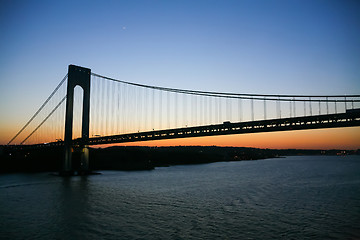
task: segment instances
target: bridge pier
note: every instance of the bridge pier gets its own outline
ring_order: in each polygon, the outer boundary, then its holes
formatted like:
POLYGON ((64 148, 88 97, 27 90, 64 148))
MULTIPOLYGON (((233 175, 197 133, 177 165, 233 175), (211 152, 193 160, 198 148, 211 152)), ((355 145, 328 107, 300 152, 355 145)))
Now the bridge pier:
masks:
POLYGON ((64 149, 64 159, 62 169, 60 173, 60 175, 72 175, 75 173, 72 170, 72 153, 73 151, 71 146, 65 146, 64 149))
POLYGON ((76 170, 79 174, 85 174, 89 173, 89 152, 88 148, 89 134, 90 106, 90 85, 91 69, 81 67, 73 65, 69 65, 68 72, 67 96, 66 103, 65 129, 64 144, 64 156, 63 165, 59 175, 74 175, 76 170), (74 149, 72 137, 73 133, 73 115, 74 93, 74 87, 79 86, 84 90, 83 99, 82 126, 81 144, 74 149), (74 169, 72 159, 75 153, 80 153, 80 165, 78 169, 74 169))
POLYGON ((79 173, 82 174, 88 174, 90 172, 89 167, 89 151, 88 146, 83 146, 81 150, 80 164, 79 173))

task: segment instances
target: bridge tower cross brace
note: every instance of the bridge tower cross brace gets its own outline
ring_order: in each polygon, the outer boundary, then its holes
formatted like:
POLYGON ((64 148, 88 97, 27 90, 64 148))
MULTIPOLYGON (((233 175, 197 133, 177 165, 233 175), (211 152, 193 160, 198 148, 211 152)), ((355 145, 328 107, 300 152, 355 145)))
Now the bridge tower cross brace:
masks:
POLYGON ((66 101, 65 128, 64 144, 65 146, 65 153, 62 170, 61 174, 66 175, 71 175, 75 172, 72 166, 72 157, 74 149, 72 141, 73 131, 73 115, 74 93, 74 88, 79 85, 83 90, 83 103, 82 120, 81 143, 78 150, 80 150, 81 155, 80 164, 80 169, 79 169, 82 173, 86 173, 89 169, 89 153, 88 149, 89 131, 90 109, 90 85, 91 69, 81 67, 73 65, 69 65, 68 70, 67 98, 66 101))

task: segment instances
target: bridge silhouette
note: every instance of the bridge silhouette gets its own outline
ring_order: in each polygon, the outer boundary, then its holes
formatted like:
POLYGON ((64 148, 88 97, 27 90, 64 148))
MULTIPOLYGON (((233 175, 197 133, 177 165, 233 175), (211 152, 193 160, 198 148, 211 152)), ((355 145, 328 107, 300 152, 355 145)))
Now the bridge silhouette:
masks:
POLYGON ((89 171, 89 156, 88 147, 92 145, 193 137, 295 130, 360 126, 360 95, 284 95, 231 93, 190 90, 152 86, 129 82, 92 73, 90 69, 77 66, 69 65, 68 73, 46 100, 30 119, 8 143, 7 147, 15 150, 39 148, 64 147, 64 159, 61 173, 65 175, 73 174, 72 159, 74 152, 81 153, 81 171, 85 172, 89 171))

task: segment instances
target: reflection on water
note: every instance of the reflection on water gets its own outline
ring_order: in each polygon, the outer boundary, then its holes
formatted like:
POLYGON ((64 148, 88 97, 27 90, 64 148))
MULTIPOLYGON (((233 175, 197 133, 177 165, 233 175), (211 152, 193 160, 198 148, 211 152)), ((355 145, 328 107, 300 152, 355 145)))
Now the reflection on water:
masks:
POLYGON ((152 171, 125 172, 105 171, 100 175, 65 178, 55 177, 46 173, 36 174, 14 174, 0 175, 0 238, 19 239, 37 238, 44 239, 99 239, 217 239, 221 238, 236 239, 355 239, 360 238, 358 227, 360 220, 360 160, 359 156, 335 157, 293 157, 255 161, 217 163, 198 165, 175 166, 167 168, 158 168, 152 171))

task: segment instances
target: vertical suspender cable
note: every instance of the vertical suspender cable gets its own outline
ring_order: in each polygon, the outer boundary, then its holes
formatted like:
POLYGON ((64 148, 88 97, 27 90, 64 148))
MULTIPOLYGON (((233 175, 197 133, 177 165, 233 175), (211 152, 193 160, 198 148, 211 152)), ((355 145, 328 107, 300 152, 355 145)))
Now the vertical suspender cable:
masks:
POLYGON ((264 120, 268 119, 267 118, 266 113, 267 112, 266 105, 266 100, 264 97, 263 101, 264 105, 264 120))
POLYGON ((229 98, 229 121, 233 120, 232 119, 232 99, 229 98))
POLYGON ((103 84, 104 80, 99 79, 99 87, 98 94, 99 92, 98 101, 99 102, 97 112, 98 110, 97 121, 97 134, 101 136, 103 135, 102 130, 103 130, 102 126, 103 118, 100 117, 103 116, 103 100, 102 102, 103 96, 103 84))
POLYGON ((175 95, 175 109, 174 113, 175 117, 175 128, 178 128, 178 115, 177 117, 178 113, 178 92, 176 92, 175 95))
POLYGON ((116 103, 117 109, 115 117, 116 125, 116 134, 119 134, 120 133, 119 124, 120 108, 120 97, 121 89, 121 85, 122 84, 118 83, 115 85, 117 86, 116 93, 116 103))
POLYGON ((159 92, 159 129, 162 129, 162 93, 164 92, 160 91, 159 92))
POLYGON ((337 115, 337 100, 335 100, 335 112, 337 115))
POLYGON ((203 97, 201 96, 199 97, 200 103, 200 124, 198 125, 203 125, 203 97))
POLYGON ((108 126, 108 86, 109 86, 108 82, 105 82, 104 91, 103 100, 104 98, 104 116, 103 114, 104 118, 105 127, 104 131, 105 129, 105 134, 103 135, 108 135, 108 130, 107 132, 108 126))
POLYGON ((205 118, 204 124, 207 125, 208 125, 209 119, 209 115, 208 102, 207 104, 208 97, 204 97, 204 120, 205 118))
POLYGON ((144 126, 146 131, 150 130, 149 129, 147 125, 149 116, 148 115, 149 102, 148 97, 148 90, 149 92, 148 88, 144 88, 144 93, 145 97, 144 104, 144 126))
POLYGON ((242 122, 242 98, 239 98, 238 102, 239 104, 238 108, 239 106, 239 121, 242 122))
POLYGON ((229 107, 230 109, 229 104, 229 100, 230 102, 229 98, 227 98, 225 99, 226 107, 226 120, 228 120, 229 122, 230 118, 230 110, 229 107))
POLYGON ((154 131, 155 127, 154 126, 155 120, 155 112, 154 114, 155 108, 155 91, 156 90, 152 89, 151 102, 152 102, 151 111, 151 127, 154 131))
POLYGON ((143 96, 142 91, 143 93, 143 88, 138 89, 139 91, 139 99, 140 97, 139 102, 140 106, 138 107, 140 108, 139 111, 140 111, 139 116, 140 114, 138 123, 139 125, 139 130, 143 130, 143 127, 142 122, 144 121, 143 118, 144 120, 143 113, 143 96))
POLYGON ((344 99, 345 111, 346 113, 347 107, 347 99, 345 95, 344 99))
POLYGON ((253 122, 254 120, 254 101, 252 97, 251 99, 251 118, 253 122))
POLYGON ((167 96, 167 112, 166 110, 167 114, 167 128, 170 129, 170 92, 168 91, 166 92, 167 96))
POLYGON ((194 95, 194 126, 197 126, 197 117, 198 113, 197 108, 197 102, 198 96, 194 95))
POLYGON ((209 114, 208 118, 208 122, 209 124, 213 124, 212 117, 212 102, 211 104, 212 99, 211 97, 207 97, 208 103, 207 102, 208 108, 208 114, 209 114))
POLYGON ((222 106, 223 108, 222 104, 223 106, 222 102, 222 98, 219 98, 219 123, 222 123, 222 106))
POLYGON ((183 103, 183 126, 187 126, 187 106, 186 102, 187 104, 186 98, 187 100, 187 96, 186 94, 182 94, 183 99, 182 103, 183 103))
POLYGON ((127 85, 125 84, 121 85, 123 86, 122 103, 122 110, 123 108, 122 115, 122 133, 124 133, 125 134, 127 130, 126 127, 127 123, 127 119, 126 118, 128 113, 127 112, 127 107, 128 109, 127 102, 127 85))
POLYGON ((123 121, 122 119, 123 125, 123 132, 124 134, 127 133, 127 124, 128 108, 127 96, 128 90, 128 86, 129 85, 125 84, 123 86, 123 92, 122 96, 123 100, 123 121))
POLYGON ((295 98, 293 98, 293 108, 294 112, 293 116, 296 117, 296 105, 295 98))
POLYGON ((188 107, 188 100, 187 100, 189 96, 185 93, 183 93, 183 126, 187 126, 186 127, 189 125, 188 118, 189 113, 188 112, 189 108, 188 107))
POLYGON ((282 116, 281 109, 281 105, 280 96, 279 99, 279 117, 281 120, 282 116))
POLYGON ((109 102, 110 114, 110 134, 112 135, 116 134, 114 132, 114 123, 115 123, 114 119, 114 115, 115 111, 114 106, 116 106, 115 103, 115 91, 114 93, 115 88, 114 86, 115 82, 112 82, 110 86, 109 102))
POLYGON ((326 102, 327 114, 329 114, 329 107, 328 102, 329 104, 328 99, 328 97, 326 97, 326 102))

